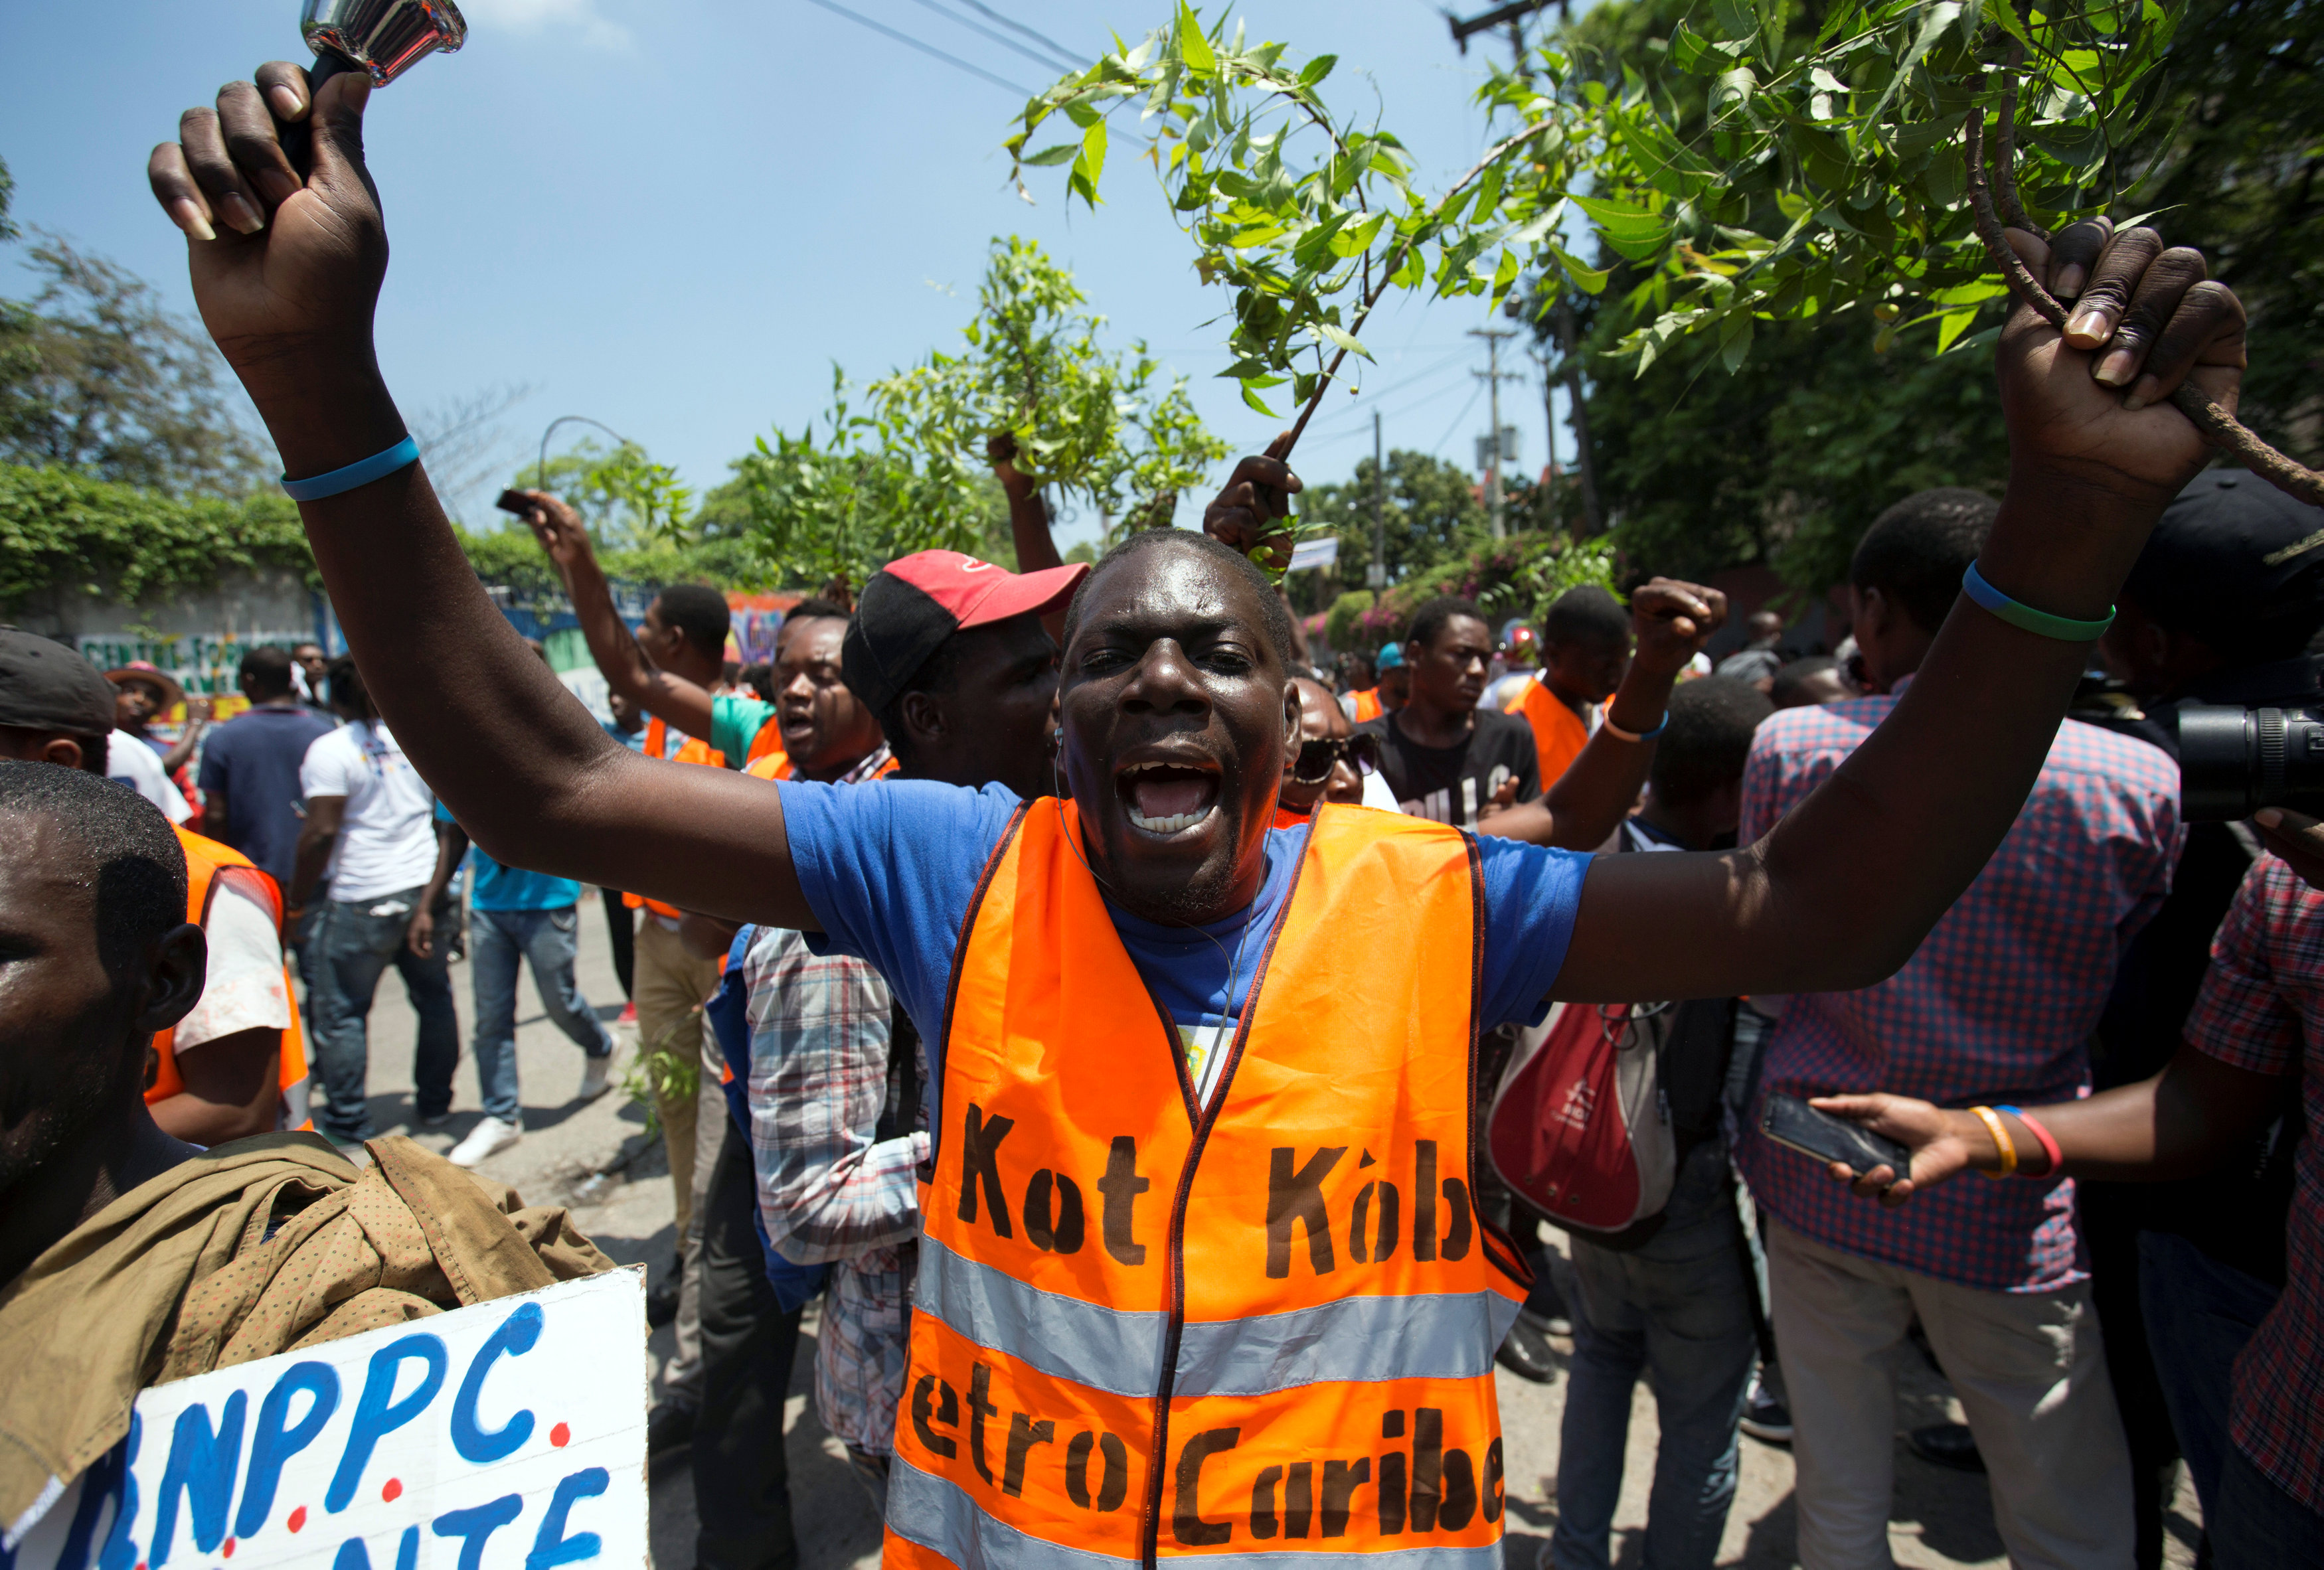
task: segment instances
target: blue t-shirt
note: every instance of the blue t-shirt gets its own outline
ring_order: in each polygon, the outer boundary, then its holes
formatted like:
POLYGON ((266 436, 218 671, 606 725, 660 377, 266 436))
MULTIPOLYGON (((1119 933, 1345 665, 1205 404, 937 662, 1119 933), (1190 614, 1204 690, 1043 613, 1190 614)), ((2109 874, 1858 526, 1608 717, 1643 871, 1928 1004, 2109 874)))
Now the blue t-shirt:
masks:
MULTIPOLYGON (((470 849, 470 907, 484 911, 530 911, 560 909, 576 904, 582 886, 577 881, 503 866, 473 843, 470 849)), ((437 822, 456 822, 439 800, 434 810, 437 822)))
MULTIPOLYGON (((954 956, 979 878, 1019 803, 1014 794, 996 784, 976 791, 930 782, 887 780, 870 789, 781 781, 787 837, 804 895, 824 926, 809 948, 863 958, 881 972, 921 1033, 930 1059, 931 1086, 941 1083, 941 1031, 954 956)), ((1486 900, 1482 1026, 1540 1020, 1565 954, 1590 856, 1484 836, 1479 842, 1486 900)), ((1119 936, 1153 992, 1184 1033, 1224 1023, 1242 1010, 1265 936, 1286 895, 1307 828, 1268 831, 1265 881, 1250 907, 1201 929, 1159 926, 1107 904, 1119 936)))
POLYGON ((309 744, 337 728, 331 719, 305 708, 259 705, 208 730, 196 783, 205 792, 224 791, 226 809, 225 822, 207 816, 204 832, 243 853, 288 891, 291 883, 298 839, 302 829, 300 767, 309 744))

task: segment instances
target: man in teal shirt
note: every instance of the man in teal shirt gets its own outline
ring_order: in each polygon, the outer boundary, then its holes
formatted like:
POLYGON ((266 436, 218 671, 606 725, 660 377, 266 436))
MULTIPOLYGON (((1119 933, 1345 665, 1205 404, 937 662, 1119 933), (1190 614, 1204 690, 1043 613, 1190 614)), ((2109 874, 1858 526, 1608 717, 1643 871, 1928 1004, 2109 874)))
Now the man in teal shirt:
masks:
POLYGON ((551 1021, 586 1055, 576 1100, 590 1101, 607 1091, 615 1042, 577 987, 575 976, 579 882, 503 866, 476 847, 439 803, 435 809, 439 850, 436 872, 418 906, 409 941, 424 956, 433 941, 431 913, 465 854, 472 854, 470 952, 475 1022, 473 1049, 485 1116, 448 1154, 453 1163, 468 1168, 519 1142, 523 1132, 514 1038, 516 994, 520 959, 530 962, 542 1006, 551 1021))

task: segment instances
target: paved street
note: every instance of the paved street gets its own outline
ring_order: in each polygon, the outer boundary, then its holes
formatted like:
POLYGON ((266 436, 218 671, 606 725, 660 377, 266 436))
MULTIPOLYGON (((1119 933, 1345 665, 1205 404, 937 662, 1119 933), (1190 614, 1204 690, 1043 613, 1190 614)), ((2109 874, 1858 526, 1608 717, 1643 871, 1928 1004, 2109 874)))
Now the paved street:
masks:
MULTIPOLYGON (((528 1132, 523 1143, 485 1163, 484 1173, 518 1189, 528 1200, 571 1205, 576 1224, 617 1262, 649 1263, 658 1281, 673 1259, 672 1195, 659 1146, 642 1138, 643 1111, 614 1093, 584 1107, 567 1105, 581 1076, 581 1054, 545 1021, 529 979, 520 985, 518 1043, 528 1132)), ((803 1329, 790 1396, 788 1457, 804 1570, 834 1570, 877 1564, 878 1523, 838 1445, 821 1431, 808 1393, 816 1318, 811 1308, 803 1329)), ((2003 1565, 1985 1479, 1930 1467, 1909 1454, 1899 1437, 1890 1540, 1900 1567, 2003 1565)), ((1563 1380, 1544 1388, 1500 1373, 1499 1382, 1509 1474, 1509 1566, 1530 1570, 1554 1527, 1563 1380)), ((1794 1564, 1793 1464, 1788 1451, 1745 1438, 1740 1491, 1720 1554, 1720 1565, 1772 1568, 1794 1564)), ((391 971, 372 1017, 374 1119, 382 1132, 410 1132, 412 1015, 391 971)), ((1639 1565, 1655 1436, 1652 1398, 1642 1387, 1634 1406, 1616 1540, 1617 1565, 1639 1565)), ((652 1490, 654 1559, 661 1570, 691 1570, 694 1502, 683 1450, 662 1456, 652 1490)), ((612 970, 604 918, 593 893, 582 905, 580 978, 584 993, 610 1020, 622 1001, 612 970)), ((414 1135, 430 1147, 447 1151, 478 1118, 475 1081, 465 1051, 473 1008, 466 964, 453 969, 464 1042, 452 1124, 414 1135)), ((1900 1372, 1909 1395, 1902 1427, 1959 1417, 1943 1383, 1914 1356, 1900 1372)), ((2197 1514, 2191 1491, 2182 1483, 2169 1524, 2171 1565, 2192 1565, 2197 1514)), ((655 1364, 670 1351, 667 1327, 652 1338, 655 1364)))

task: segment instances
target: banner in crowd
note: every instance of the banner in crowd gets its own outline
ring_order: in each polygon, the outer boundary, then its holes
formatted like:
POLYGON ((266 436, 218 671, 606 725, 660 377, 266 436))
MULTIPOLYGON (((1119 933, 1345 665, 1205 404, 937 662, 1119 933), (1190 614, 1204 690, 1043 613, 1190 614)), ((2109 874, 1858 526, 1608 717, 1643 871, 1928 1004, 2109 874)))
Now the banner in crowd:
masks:
POLYGON ((150 1389, 138 1396, 128 1447, 126 1490, 97 1563, 140 1570, 259 1570, 292 1564, 341 1570, 551 1570, 567 1565, 641 1567, 648 1564, 644 1274, 634 1268, 578 1280, 150 1389))
POLYGON ((238 695, 239 662, 246 650, 266 644, 288 647, 317 641, 315 631, 309 628, 228 633, 220 635, 193 634, 148 638, 123 632, 80 636, 76 643, 81 654, 99 671, 117 669, 141 661, 151 665, 177 680, 188 693, 200 695, 238 695))

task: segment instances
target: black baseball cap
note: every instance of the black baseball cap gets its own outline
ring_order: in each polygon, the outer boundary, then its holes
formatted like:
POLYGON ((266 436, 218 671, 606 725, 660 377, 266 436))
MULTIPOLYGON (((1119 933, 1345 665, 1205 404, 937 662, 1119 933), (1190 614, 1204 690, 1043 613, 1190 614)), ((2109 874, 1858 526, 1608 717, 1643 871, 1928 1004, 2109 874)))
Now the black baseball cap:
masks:
POLYGON ((1080 563, 1019 574, 953 550, 927 550, 899 558, 872 577, 858 598, 855 614, 843 642, 842 675, 852 693, 876 713, 884 712, 936 650, 957 632, 1028 614, 1045 614, 1065 602, 1090 568, 1080 563))
POLYGON ((0 726, 81 736, 109 734, 115 728, 115 687, 80 654, 60 642, 12 628, 0 628, 0 726))
POLYGON ((2301 651, 2324 620, 2324 510, 2302 503, 2263 478, 2240 469, 2215 469, 2198 475, 2166 509, 2124 586, 2126 595, 2164 628, 2199 638, 2222 655, 2239 661, 2289 658, 2301 651))

